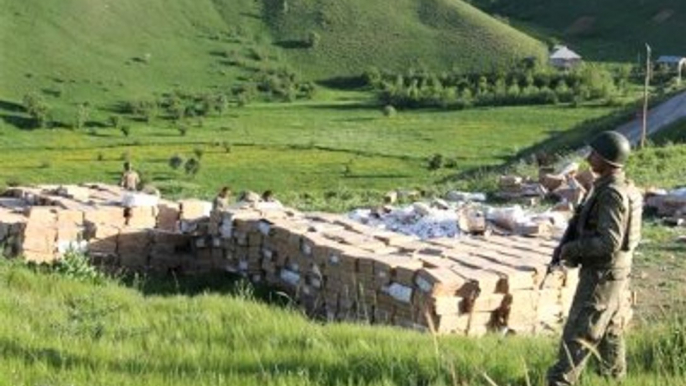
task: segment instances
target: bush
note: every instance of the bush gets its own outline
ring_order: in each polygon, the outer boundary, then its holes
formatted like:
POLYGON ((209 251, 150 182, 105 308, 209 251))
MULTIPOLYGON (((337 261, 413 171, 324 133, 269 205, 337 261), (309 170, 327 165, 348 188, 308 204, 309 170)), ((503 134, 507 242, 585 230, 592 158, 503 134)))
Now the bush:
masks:
POLYGON ((183 165, 185 160, 184 159, 181 155, 177 154, 176 154, 171 157, 170 158, 168 162, 170 167, 175 170, 177 170, 183 165))
POLYGON ((204 154, 204 149, 197 147, 193 150, 193 152, 198 160, 202 159, 204 154))
POLYGON ((437 153, 431 157, 429 158, 428 165, 428 169, 431 170, 437 170, 443 167, 443 157, 441 154, 437 153))
POLYGON ((185 162, 184 167, 185 172, 189 175, 194 176, 199 172, 201 165, 200 161, 198 159, 194 158, 190 158, 185 162))
POLYGON ((23 105, 26 111, 33 119, 36 126, 37 127, 43 128, 48 126, 51 120, 50 115, 50 107, 43 99, 39 94, 33 93, 28 93, 23 98, 23 105))
POLYGON ((178 131, 181 136, 186 136, 189 129, 189 127, 185 125, 179 125, 177 128, 178 131))
POLYGON ((121 125, 121 120, 122 122, 121 116, 117 115, 113 115, 109 117, 109 123, 111 127, 115 129, 119 129, 121 125))
POLYGON ((125 137, 129 137, 129 136, 131 133, 131 127, 127 125, 125 126, 120 127, 120 130, 125 137))
POLYGON ((321 36, 316 32, 311 30, 308 34, 306 41, 309 48, 316 48, 319 44, 321 40, 321 36))
POLYGON ((397 113, 396 109, 391 105, 385 105, 382 111, 384 116, 387 117, 394 117, 397 113))
POLYGON ((88 256, 80 252, 70 250, 65 253, 62 259, 58 260, 56 264, 53 265, 52 269, 57 273, 79 281, 85 281, 97 284, 101 284, 105 281, 106 277, 103 273, 98 270, 91 264, 88 256))

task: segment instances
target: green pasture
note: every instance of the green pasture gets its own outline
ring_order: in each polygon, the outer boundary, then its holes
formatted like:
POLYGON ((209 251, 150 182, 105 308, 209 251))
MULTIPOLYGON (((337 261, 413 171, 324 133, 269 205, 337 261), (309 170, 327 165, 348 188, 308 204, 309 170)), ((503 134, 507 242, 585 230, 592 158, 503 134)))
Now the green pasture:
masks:
POLYGON ((224 116, 204 119, 201 128, 195 120, 189 121, 186 135, 182 136, 177 127, 161 119, 148 124, 132 121, 129 137, 111 127, 91 127, 79 130, 59 129, 24 130, 6 125, 0 129, 0 180, 7 184, 26 183, 60 183, 93 181, 116 182, 124 159, 130 159, 147 180, 162 189, 164 193, 212 195, 221 184, 229 184, 236 190, 273 190, 283 197, 292 197, 305 193, 317 195, 332 191, 381 191, 390 189, 435 186, 452 175, 477 168, 504 164, 519 152, 558 133, 571 130, 586 120, 607 114, 611 109, 604 107, 569 108, 564 106, 488 108, 459 111, 402 111, 393 117, 385 117, 378 108, 347 101, 332 101, 286 104, 258 104, 232 109, 224 116), (196 151, 202 152, 201 169, 196 176, 185 175, 183 168, 174 171, 167 162, 176 153, 186 159, 197 156, 196 151), (443 155, 445 167, 434 171, 428 170, 428 158, 435 154, 443 155))

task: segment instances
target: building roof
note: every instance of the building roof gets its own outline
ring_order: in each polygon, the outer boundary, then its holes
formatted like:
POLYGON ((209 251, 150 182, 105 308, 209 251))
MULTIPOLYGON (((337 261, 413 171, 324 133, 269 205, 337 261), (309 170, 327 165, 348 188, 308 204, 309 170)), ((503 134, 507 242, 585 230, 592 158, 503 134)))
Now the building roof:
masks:
POLYGON ((676 56, 661 56, 657 59, 657 63, 668 63, 675 64, 683 62, 681 61, 686 61, 686 57, 676 56))
POLYGON ((550 59, 557 59, 570 60, 581 59, 581 56, 576 53, 565 46, 556 46, 554 52, 550 55, 550 59))

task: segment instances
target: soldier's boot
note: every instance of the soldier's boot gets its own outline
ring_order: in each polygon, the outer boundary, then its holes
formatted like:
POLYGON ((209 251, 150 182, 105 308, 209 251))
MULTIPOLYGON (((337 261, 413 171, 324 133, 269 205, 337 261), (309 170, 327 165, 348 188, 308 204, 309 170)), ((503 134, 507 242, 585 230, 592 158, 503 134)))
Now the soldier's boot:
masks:
POLYGON ((622 335, 612 332, 608 332, 604 338, 599 344, 598 349, 600 355, 602 359, 600 362, 599 371, 602 376, 617 380, 625 379, 627 370, 626 361, 626 348, 624 339, 622 335))
POLYGON ((567 386, 574 385, 578 380, 583 370, 590 355, 590 351, 587 343, 581 343, 575 340, 565 341, 564 339, 558 353, 558 361, 548 370, 546 379, 548 386, 567 386))

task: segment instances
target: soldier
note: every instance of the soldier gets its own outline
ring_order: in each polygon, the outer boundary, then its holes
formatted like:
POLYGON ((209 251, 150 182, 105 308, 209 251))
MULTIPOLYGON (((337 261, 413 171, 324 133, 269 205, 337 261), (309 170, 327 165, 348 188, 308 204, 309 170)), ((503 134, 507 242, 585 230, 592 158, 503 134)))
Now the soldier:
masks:
POLYGON ((126 190, 132 191, 136 191, 139 183, 140 183, 140 178, 137 172, 133 170, 130 162, 124 162, 124 171, 122 174, 119 185, 126 190))
POLYGON ((628 298, 628 288, 633 252, 640 238, 642 210, 642 198, 640 192, 625 176, 623 169, 630 152, 630 144, 624 136, 616 132, 606 131, 595 137, 590 144, 591 152, 587 158, 592 170, 598 177, 571 221, 567 231, 554 255, 552 264, 562 264, 572 267, 580 266, 580 279, 564 330, 557 361, 549 370, 547 376, 549 386, 572 385, 577 381, 589 356, 595 351, 599 354, 601 374, 618 379, 624 378, 626 371, 625 347, 623 333, 632 313, 628 298))
POLYGON ((217 195, 213 201, 213 210, 219 210, 219 211, 228 209, 229 205, 228 200, 231 194, 231 190, 228 186, 224 186, 217 195))

